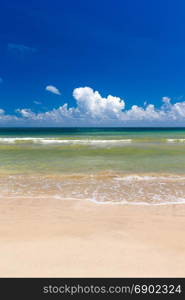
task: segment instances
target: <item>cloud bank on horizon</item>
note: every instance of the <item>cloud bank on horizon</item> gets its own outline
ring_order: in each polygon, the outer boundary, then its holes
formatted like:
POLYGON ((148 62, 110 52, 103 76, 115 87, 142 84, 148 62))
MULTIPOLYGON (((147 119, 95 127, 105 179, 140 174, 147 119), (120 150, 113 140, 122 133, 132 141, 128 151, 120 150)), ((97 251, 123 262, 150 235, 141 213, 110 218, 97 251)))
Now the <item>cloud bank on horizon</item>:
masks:
MULTIPOLYGON (((162 97, 162 104, 160 108, 156 108, 153 104, 147 104, 145 103, 143 107, 141 106, 134 105, 128 110, 125 109, 125 101, 121 98, 109 95, 105 98, 101 96, 99 92, 89 87, 80 87, 73 90, 73 96, 76 101, 76 107, 68 107, 67 103, 55 109, 41 113, 32 111, 30 108, 20 108, 16 110, 14 115, 9 115, 2 109, 0 109, 0 125, 9 126, 185 126, 185 101, 172 104, 170 97, 162 97)), ((55 89, 47 88, 46 89, 52 92, 60 93, 58 89, 52 86, 48 86, 55 89)))

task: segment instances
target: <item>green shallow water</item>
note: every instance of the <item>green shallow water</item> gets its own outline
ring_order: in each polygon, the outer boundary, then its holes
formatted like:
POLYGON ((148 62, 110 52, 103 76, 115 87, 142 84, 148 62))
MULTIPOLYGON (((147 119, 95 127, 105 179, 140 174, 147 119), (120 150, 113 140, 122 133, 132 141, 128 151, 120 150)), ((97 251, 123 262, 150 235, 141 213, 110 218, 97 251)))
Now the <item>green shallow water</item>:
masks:
POLYGON ((168 129, 134 128, 127 129, 119 128, 89 128, 62 129, 56 128, 22 129, 10 128, 4 129, 0 128, 0 172, 9 174, 46 173, 92 173, 104 171, 109 171, 129 173, 158 173, 185 173, 185 142, 181 141, 175 141, 169 144, 168 139, 185 139, 185 128, 179 128, 168 129), (31 140, 40 138, 44 140, 50 139, 63 140, 69 140, 69 143, 65 144, 45 143, 35 142, 31 140), (95 142, 92 144, 80 144, 80 142, 88 139, 95 142), (132 141, 126 143, 116 143, 117 140, 123 140, 128 139, 132 141), (102 140, 113 140, 113 142, 107 143, 95 143, 102 140), (74 143, 70 145, 70 140, 78 140, 74 143), (19 140, 10 140, 15 137, 19 140), (29 140, 24 140, 24 138, 29 138, 29 140))

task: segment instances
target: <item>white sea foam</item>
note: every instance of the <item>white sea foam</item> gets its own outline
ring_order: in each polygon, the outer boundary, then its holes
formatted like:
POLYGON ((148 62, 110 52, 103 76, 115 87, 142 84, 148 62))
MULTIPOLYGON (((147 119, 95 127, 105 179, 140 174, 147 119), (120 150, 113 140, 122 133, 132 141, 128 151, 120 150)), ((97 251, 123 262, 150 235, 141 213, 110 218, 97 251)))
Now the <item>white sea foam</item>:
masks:
POLYGON ((180 180, 185 180, 185 176, 180 176, 176 175, 172 176, 173 175, 167 176, 156 176, 148 175, 150 176, 140 175, 127 175, 129 176, 115 177, 114 180, 119 181, 133 182, 138 181, 154 181, 156 180, 160 183, 158 184, 162 184, 164 183, 159 181, 163 180, 168 181, 173 180, 177 180, 182 181, 180 180))
MULTIPOLYGON (((104 201, 98 200, 95 198, 84 198, 68 197, 64 197, 60 195, 52 195, 54 196, 49 196, 50 199, 54 199, 64 201, 86 201, 91 202, 98 205, 119 205, 138 206, 161 206, 180 205, 185 204, 185 198, 181 198, 175 200, 177 201, 163 201, 154 203, 150 202, 138 201, 129 201, 125 200, 115 201, 104 201)), ((19 196, 14 195, 12 196, 8 196, 8 199, 33 199, 33 196, 25 195, 27 196, 21 195, 17 195, 19 196)), ((34 199, 46 199, 47 197, 48 196, 36 195, 38 196, 34 196, 34 199)), ((4 197, 0 196, 0 198, 3 198, 4 200, 4 197)))
POLYGON ((177 138, 173 139, 167 139, 167 142, 172 143, 181 142, 185 142, 185 139, 183 138, 177 138))
MULTIPOLYGON (((119 145, 120 144, 133 142, 134 140, 129 138, 127 139, 90 139, 86 138, 78 139, 66 139, 54 138, 34 137, 1 137, 0 139, 0 143, 11 144, 13 144, 19 142, 27 142, 41 144, 47 144, 45 145, 52 144, 77 144, 94 145, 115 144, 119 145)), ((165 140, 168 143, 177 143, 177 142, 181 143, 185 143, 185 138, 169 138, 165 140)), ((141 141, 142 143, 142 138, 141 141)))
POLYGON ((183 199, 176 199, 176 201, 168 201, 152 203, 153 202, 135 201, 129 201, 125 200, 115 201, 104 201, 98 200, 95 198, 91 198, 89 199, 84 199, 96 204, 101 205, 125 205, 148 206, 157 206, 174 205, 185 204, 185 198, 183 199))
POLYGON ((127 139, 107 140, 81 139, 66 139, 48 138, 42 138, 36 137, 38 138, 30 137, 19 137, 11 138, 13 137, 9 138, 0 138, 0 143, 4 143, 13 144, 17 142, 28 142, 44 144, 93 144, 114 144, 127 143, 131 143, 132 141, 132 139, 127 139))
POLYGON ((137 181, 150 180, 150 181, 155 179, 158 177, 151 176, 147 176, 131 175, 127 175, 129 176, 118 177, 114 178, 114 180, 123 181, 137 181))

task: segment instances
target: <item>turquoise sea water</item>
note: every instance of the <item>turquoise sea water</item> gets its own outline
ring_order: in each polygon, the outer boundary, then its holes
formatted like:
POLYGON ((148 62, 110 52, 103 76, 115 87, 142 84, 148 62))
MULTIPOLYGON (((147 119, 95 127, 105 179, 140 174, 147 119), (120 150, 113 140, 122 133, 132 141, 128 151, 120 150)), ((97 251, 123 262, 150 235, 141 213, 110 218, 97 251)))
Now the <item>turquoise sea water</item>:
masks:
POLYGON ((185 173, 185 128, 0 128, 0 172, 13 174, 36 173, 92 173, 101 171, 109 171, 131 173, 181 173, 185 173))

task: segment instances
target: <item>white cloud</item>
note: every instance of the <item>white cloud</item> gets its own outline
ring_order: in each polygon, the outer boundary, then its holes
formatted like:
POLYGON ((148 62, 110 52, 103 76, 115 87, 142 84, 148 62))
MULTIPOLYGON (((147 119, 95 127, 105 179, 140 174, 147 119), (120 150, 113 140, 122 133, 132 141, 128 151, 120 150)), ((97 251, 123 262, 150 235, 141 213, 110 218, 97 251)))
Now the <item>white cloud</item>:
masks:
POLYGON ((93 126, 185 126, 185 101, 179 102, 172 104, 169 97, 163 97, 161 107, 157 108, 152 104, 145 103, 144 106, 133 105, 130 109, 125 109, 125 102, 121 98, 109 95, 106 97, 102 97, 98 91, 94 91, 91 87, 80 87, 73 90, 73 96, 76 101, 76 107, 68 107, 67 103, 55 109, 41 113, 37 113, 28 108, 21 108, 16 110, 16 115, 8 115, 2 110, 0 110, 0 124, 7 124, 25 126, 93 126))
POLYGON ((34 111, 33 113, 31 110, 32 109, 17 109, 16 112, 18 112, 23 118, 34 119, 35 117, 34 111))
POLYGON ((162 101, 165 103, 170 103, 171 99, 171 98, 164 96, 166 97, 162 97, 162 101))
POLYGON ((31 47, 21 44, 12 43, 8 43, 8 50, 12 51, 16 51, 17 53, 21 53, 21 54, 30 52, 34 53, 32 52, 36 52, 36 48, 31 47))
POLYGON ((32 102, 37 105, 41 105, 42 103, 39 101, 36 100, 32 102))
POLYGON ((106 118, 119 118, 120 112, 124 109, 125 105, 124 101, 122 100, 118 97, 114 97, 110 95, 109 94, 107 98, 100 97, 102 96, 96 91, 88 87, 78 88, 74 89, 73 94, 74 98, 76 99, 78 108, 81 114, 83 114, 89 117, 94 119, 99 118, 103 119, 106 118))
POLYGON ((59 89, 52 85, 48 85, 48 87, 47 85, 45 89, 48 91, 57 95, 61 95, 61 91, 60 93, 59 89))

